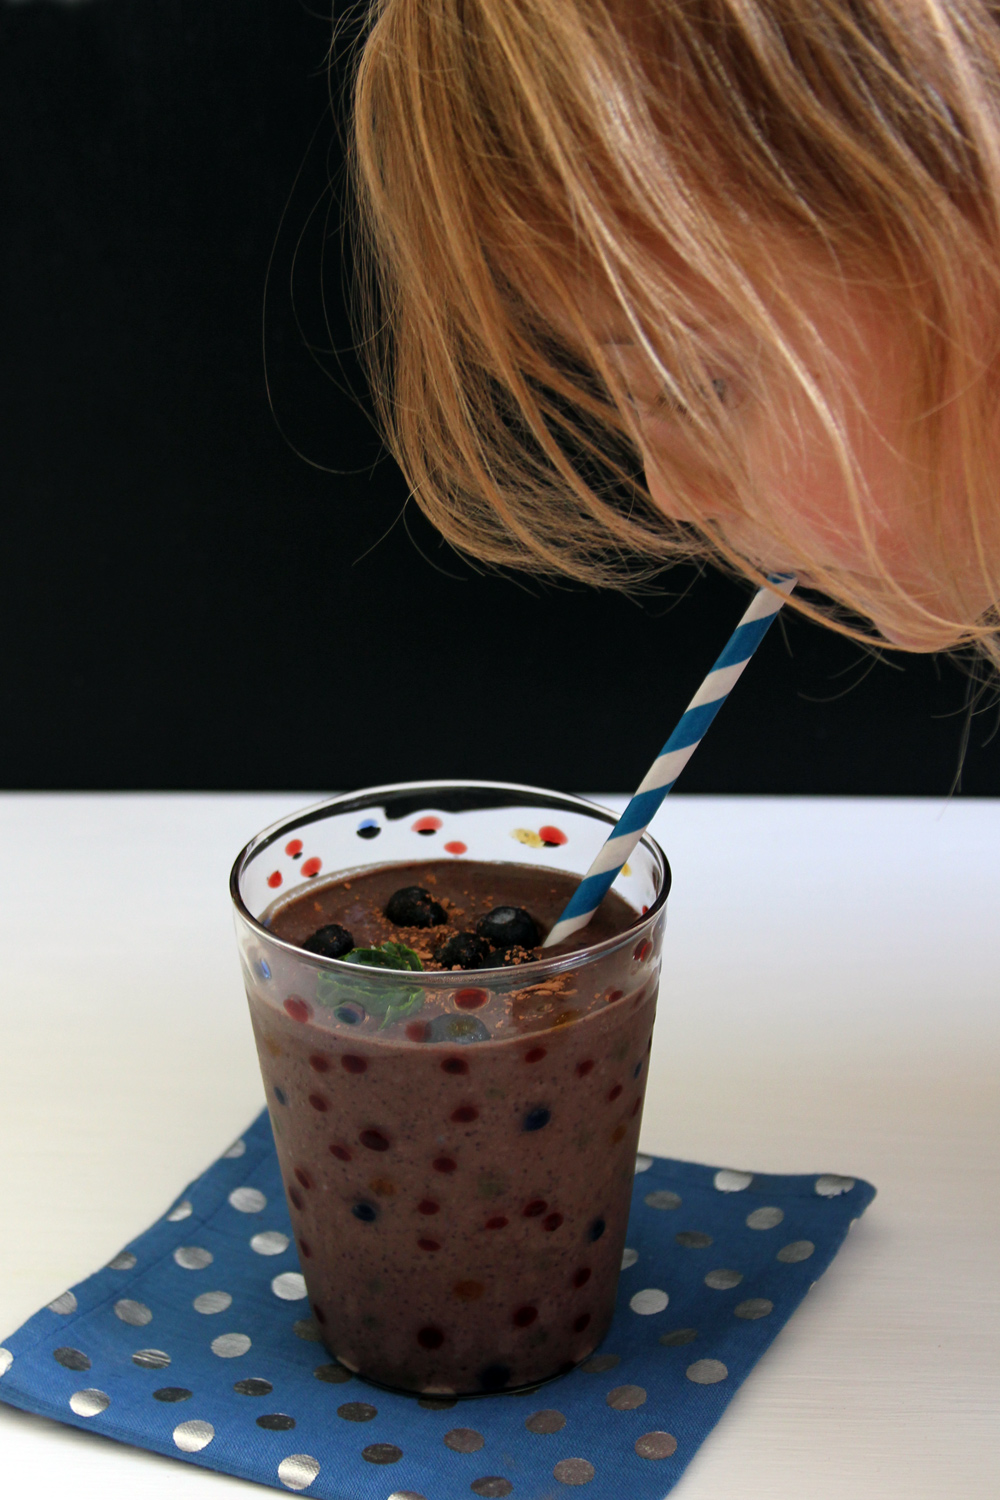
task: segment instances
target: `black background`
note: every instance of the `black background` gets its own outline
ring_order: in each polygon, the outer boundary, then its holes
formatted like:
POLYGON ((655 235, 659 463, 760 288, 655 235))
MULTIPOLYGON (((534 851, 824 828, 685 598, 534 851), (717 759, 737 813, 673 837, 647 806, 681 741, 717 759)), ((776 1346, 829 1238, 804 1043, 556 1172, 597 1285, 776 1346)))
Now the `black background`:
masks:
MULTIPOLYGON (((464 774, 586 789, 626 790, 638 780, 740 612, 747 592, 717 575, 669 574, 660 597, 645 601, 482 574, 442 546, 411 505, 349 388, 361 390, 343 307, 339 209, 325 186, 340 171, 336 129, 326 107, 329 20, 294 0, 96 0, 74 5, 0 2, 0 110, 2 114, 2 419, 3 549, 0 784, 10 788, 345 788, 391 779, 464 774), (337 358, 326 354, 322 286, 337 358), (262 342, 264 287, 274 250, 262 342)), ((959 767, 969 680, 948 660, 898 657, 881 664, 829 634, 792 619, 773 632, 683 780, 686 792, 946 794, 959 767)), ((974 718, 961 786, 967 794, 1000 794, 1000 739, 990 740, 995 713, 974 718)))

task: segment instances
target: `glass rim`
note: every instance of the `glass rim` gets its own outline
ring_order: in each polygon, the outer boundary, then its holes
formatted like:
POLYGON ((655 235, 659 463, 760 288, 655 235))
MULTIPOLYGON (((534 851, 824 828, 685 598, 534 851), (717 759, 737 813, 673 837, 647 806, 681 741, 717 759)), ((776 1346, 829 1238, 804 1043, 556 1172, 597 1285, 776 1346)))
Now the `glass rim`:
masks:
MULTIPOLYGON (((275 821, 254 835, 238 853, 231 869, 229 885, 231 900, 238 916, 263 939, 300 960, 346 978, 358 976, 358 965, 312 953, 275 934, 251 913, 240 892, 240 880, 251 860, 290 832, 321 820, 332 811, 366 810, 377 795, 464 788, 526 794, 551 801, 569 809, 595 815, 613 829, 620 815, 598 804, 576 796, 526 784, 464 778, 436 779, 382 784, 328 798, 275 821)), ((458 983, 473 984, 477 975, 510 975, 521 987, 533 984, 547 976, 580 967, 586 961, 611 953, 633 939, 639 931, 652 925, 665 905, 672 886, 672 872, 668 859, 656 839, 647 830, 638 842, 650 853, 662 871, 662 885, 650 907, 623 930, 597 943, 519 965, 459 972, 452 970, 420 970, 418 983, 448 990, 458 983)), ((365 981, 392 987, 406 976, 411 983, 418 978, 415 971, 364 968, 365 981)))

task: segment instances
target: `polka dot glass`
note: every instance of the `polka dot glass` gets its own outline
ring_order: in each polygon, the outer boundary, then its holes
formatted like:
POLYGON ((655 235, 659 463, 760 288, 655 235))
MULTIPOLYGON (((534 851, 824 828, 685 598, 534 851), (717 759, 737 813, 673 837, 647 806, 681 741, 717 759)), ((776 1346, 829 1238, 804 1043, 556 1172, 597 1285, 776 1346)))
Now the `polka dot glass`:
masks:
POLYGON ((614 815, 579 800, 529 788, 463 783, 382 788, 333 800, 266 831, 236 861, 233 884, 241 960, 277 1148, 312 1315, 330 1352, 349 1368, 390 1388, 443 1397, 511 1390, 563 1373, 591 1355, 611 1321, 621 1263, 657 997, 669 870, 659 846, 647 839, 636 850, 621 881, 636 918, 624 931, 589 946, 516 967, 434 972, 372 969, 314 955, 275 937, 267 923, 276 892, 300 897, 330 878, 347 878, 373 865, 404 864, 398 885, 413 885, 423 861, 484 861, 496 869, 496 904, 504 904, 504 866, 584 873, 614 822, 614 815))
MULTIPOLYGON (((578 1486, 596 1500, 663 1500, 744 1379, 833 1257, 875 1191, 862 1181, 835 1174, 781 1177, 638 1157, 614 1321, 599 1348, 572 1373, 523 1395, 501 1394, 466 1400, 389 1393, 364 1382, 329 1357, 309 1308, 267 1114, 263 1115, 157 1222, 96 1274, 60 1295, 0 1345, 0 1398, 17 1407, 196 1465, 327 1500, 467 1500, 471 1496, 548 1500, 578 1486)), ((404 1305, 385 1310, 404 1318, 404 1305)))

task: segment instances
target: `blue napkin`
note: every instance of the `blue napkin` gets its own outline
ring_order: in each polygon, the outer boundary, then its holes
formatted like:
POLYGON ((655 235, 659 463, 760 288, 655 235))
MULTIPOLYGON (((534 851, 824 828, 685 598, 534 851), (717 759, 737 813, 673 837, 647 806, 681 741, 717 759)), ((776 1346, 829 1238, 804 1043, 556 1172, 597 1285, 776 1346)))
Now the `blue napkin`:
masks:
POLYGON ((371 1387, 330 1360, 309 1313, 266 1111, 163 1217, 102 1269, 35 1315, 0 1348, 0 1398, 15 1406, 191 1463, 326 1500, 466 1500, 472 1496, 546 1500, 585 1485, 592 1500, 663 1500, 754 1364, 831 1261, 852 1225, 875 1196, 870 1185, 842 1176, 767 1176, 639 1156, 616 1318, 602 1347, 576 1371, 527 1395, 498 1395, 460 1402, 402 1397, 371 1387))

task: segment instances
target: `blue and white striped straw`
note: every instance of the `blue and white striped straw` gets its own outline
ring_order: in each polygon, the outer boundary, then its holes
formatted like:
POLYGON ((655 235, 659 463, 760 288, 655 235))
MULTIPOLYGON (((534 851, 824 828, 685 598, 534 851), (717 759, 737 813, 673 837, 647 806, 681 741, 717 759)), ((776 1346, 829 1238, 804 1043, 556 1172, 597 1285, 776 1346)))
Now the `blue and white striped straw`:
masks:
POLYGON ((728 642, 682 716, 555 925, 546 938, 543 947, 555 945, 586 926, 706 732, 795 585, 794 576, 780 575, 770 578, 771 587, 759 589, 728 642))

